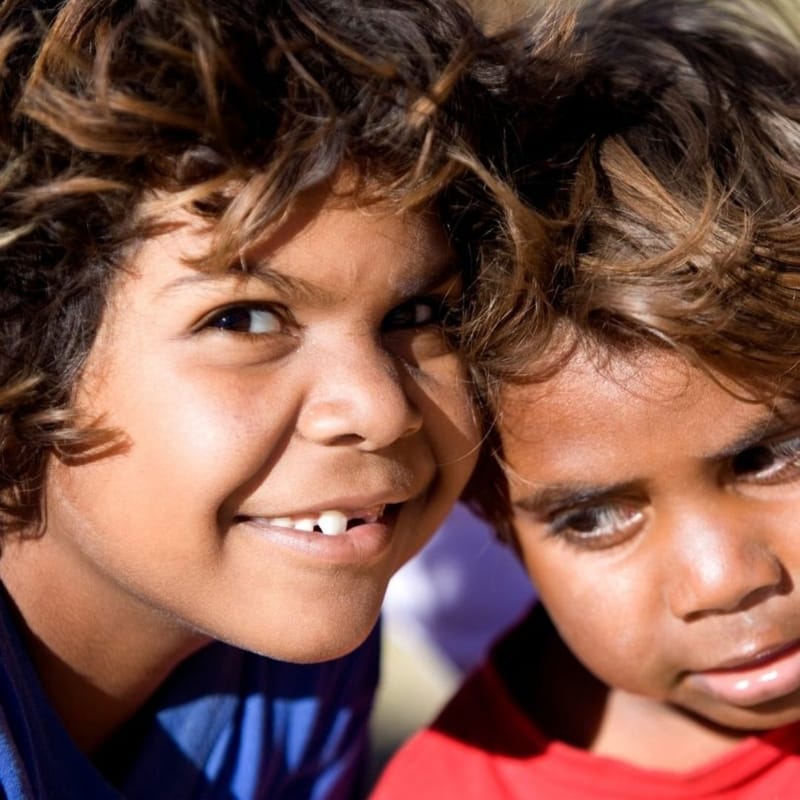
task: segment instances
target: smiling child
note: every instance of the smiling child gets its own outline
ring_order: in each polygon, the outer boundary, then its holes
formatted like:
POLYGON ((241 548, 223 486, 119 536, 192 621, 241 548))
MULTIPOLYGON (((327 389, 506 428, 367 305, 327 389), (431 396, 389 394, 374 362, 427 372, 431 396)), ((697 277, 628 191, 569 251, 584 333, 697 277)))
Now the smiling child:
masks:
POLYGON ((367 717, 377 677, 376 620, 388 579, 431 535, 461 491, 473 467, 479 432, 461 368, 441 329, 474 265, 460 257, 455 226, 469 227, 469 207, 444 231, 442 191, 463 172, 449 153, 480 136, 467 111, 487 91, 476 76, 490 49, 460 5, 443 0, 408 3, 304 1, 72 0, 57 4, 10 0, 0 6, 2 94, 0 205, 0 370, 0 505, 4 538, 0 564, 0 795, 11 798, 346 798, 362 792, 367 717))
POLYGON ((374 798, 717 798, 795 798, 800 782, 800 170, 800 36, 771 3, 613 0, 579 7, 572 39, 563 45, 564 83, 555 89, 549 114, 531 120, 527 172, 519 170, 521 198, 551 216, 555 259, 522 262, 513 282, 494 282, 495 304, 475 315, 471 357, 497 421, 498 459, 507 479, 507 503, 483 502, 488 515, 509 534, 539 593, 542 603, 497 645, 488 664, 472 676, 434 725, 407 745, 386 772, 374 798))

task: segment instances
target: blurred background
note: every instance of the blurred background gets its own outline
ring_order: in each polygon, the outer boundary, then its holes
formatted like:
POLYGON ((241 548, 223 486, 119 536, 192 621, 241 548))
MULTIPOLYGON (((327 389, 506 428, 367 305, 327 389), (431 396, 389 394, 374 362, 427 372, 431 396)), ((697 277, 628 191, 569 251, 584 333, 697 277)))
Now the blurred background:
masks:
POLYGON ((390 583, 383 609, 381 680, 372 721, 373 780, 395 749, 416 730, 432 720, 463 679, 484 657, 495 638, 522 615, 534 599, 534 592, 526 574, 511 549, 497 541, 493 531, 463 506, 458 505, 427 546, 395 575, 390 583))

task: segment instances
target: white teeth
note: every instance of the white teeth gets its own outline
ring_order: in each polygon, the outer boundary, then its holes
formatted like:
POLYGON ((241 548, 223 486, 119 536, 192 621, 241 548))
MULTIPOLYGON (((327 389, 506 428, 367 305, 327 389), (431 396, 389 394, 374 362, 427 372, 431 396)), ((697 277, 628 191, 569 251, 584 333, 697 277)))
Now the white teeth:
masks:
POLYGON ((318 517, 317 524, 320 528, 323 534, 330 535, 337 535, 343 533, 347 530, 347 524, 348 518, 344 513, 334 510, 322 512, 318 517))
POLYGON ((268 518, 266 521, 273 526, 293 529, 305 532, 313 532, 317 527, 326 535, 333 536, 347 532, 348 523, 351 519, 371 523, 375 522, 384 514, 385 506, 381 505, 368 510, 353 512, 349 515, 339 510, 326 510, 313 517, 284 517, 268 518))

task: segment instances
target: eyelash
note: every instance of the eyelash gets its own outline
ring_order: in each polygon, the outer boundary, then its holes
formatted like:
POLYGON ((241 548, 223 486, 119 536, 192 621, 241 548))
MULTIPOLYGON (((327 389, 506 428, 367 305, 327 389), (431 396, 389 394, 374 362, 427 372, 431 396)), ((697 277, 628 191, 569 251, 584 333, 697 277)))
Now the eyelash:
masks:
MULTIPOLYGON (((286 329, 290 323, 288 311, 272 305, 260 303, 239 303, 216 310, 200 324, 199 329, 204 330, 214 330, 257 338, 274 335, 286 329), (249 319, 251 327, 259 314, 269 315, 277 321, 271 329, 255 330, 243 330, 238 328, 233 324, 226 326, 222 324, 226 318, 234 318, 238 314, 240 319, 249 319)), ((264 325, 265 320, 260 318, 260 325, 264 325)))
MULTIPOLYGON (((269 304, 257 303, 239 303, 216 310, 199 325, 199 329, 215 329, 244 335, 261 336, 277 333, 288 324, 289 314, 287 310, 269 304), (232 326, 226 327, 219 323, 227 316, 237 313, 251 314, 260 312, 272 315, 278 322, 275 330, 250 331, 239 330, 232 326)), ((384 319, 382 327, 386 330, 410 329, 432 325, 443 325, 451 321, 454 316, 454 308, 442 296, 428 296, 414 298, 390 311, 384 319), (426 308, 430 313, 426 319, 418 319, 416 315, 408 321, 393 322, 396 318, 401 316, 403 312, 414 311, 421 307, 426 308)))
POLYGON ((454 321, 455 311, 454 306, 449 303, 446 298, 441 296, 432 295, 428 296, 416 297, 398 306, 390 311, 383 320, 382 327, 385 331, 412 329, 435 325, 440 327, 450 324, 454 321), (400 317, 405 311, 418 309, 420 307, 426 307, 431 314, 427 319, 419 320, 415 317, 408 322, 393 323, 393 319, 400 317))
MULTIPOLYGON (((636 504, 621 502, 609 503, 574 507, 551 513, 547 520, 547 535, 559 538, 576 547, 587 550, 599 550, 609 548, 622 543, 634 534, 644 519, 644 513, 636 504)), ((732 458, 731 465, 734 480, 765 485, 778 484, 800 479, 800 435, 790 438, 754 446, 746 449, 732 458)))
POLYGON ((569 544, 583 549, 592 550, 606 549, 621 543, 633 535, 644 519, 644 512, 633 504, 628 503, 606 504, 573 508, 552 514, 548 522, 548 536, 558 537, 569 544))
POLYGON ((800 436, 794 436, 789 438, 772 442, 763 443, 746 449, 734 456, 731 462, 731 469, 735 478, 749 482, 765 485, 779 484, 800 478, 800 436))

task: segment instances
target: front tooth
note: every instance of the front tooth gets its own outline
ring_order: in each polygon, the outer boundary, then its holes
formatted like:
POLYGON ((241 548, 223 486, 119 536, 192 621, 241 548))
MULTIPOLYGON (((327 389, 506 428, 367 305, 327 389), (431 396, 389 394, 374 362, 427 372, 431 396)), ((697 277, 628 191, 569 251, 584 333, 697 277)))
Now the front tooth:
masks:
POLYGON ((347 528, 347 516, 342 512, 333 510, 322 512, 319 516, 317 523, 323 533, 327 535, 337 535, 345 532, 347 528))
POLYGON ((293 527, 291 519, 288 517, 283 517, 279 518, 274 518, 269 521, 271 525, 278 527, 284 527, 289 528, 293 527))
POLYGON ((308 532, 313 532, 315 524, 315 520, 311 518, 303 518, 295 521, 293 527, 298 530, 308 532))

